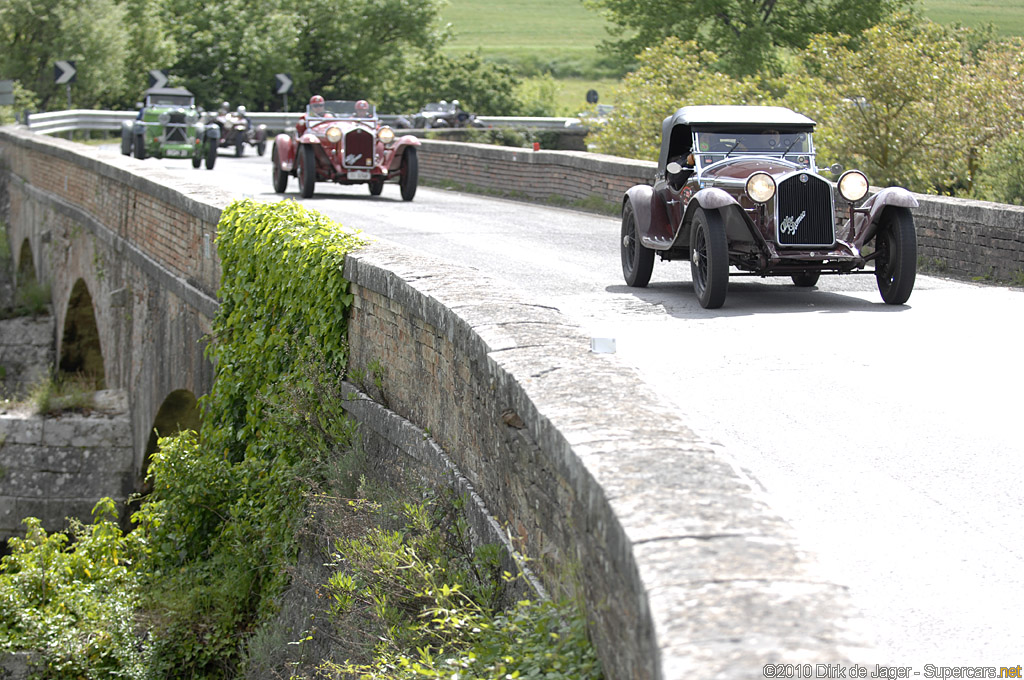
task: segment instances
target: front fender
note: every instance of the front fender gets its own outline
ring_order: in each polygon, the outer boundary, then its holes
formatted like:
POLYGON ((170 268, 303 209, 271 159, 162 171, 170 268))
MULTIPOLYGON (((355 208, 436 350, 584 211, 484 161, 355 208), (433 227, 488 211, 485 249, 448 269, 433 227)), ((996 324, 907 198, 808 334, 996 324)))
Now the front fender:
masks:
POLYGON ((390 160, 387 167, 390 172, 399 169, 401 166, 405 150, 411 147, 417 147, 421 146, 420 140, 416 137, 412 135, 403 135, 394 141, 390 149, 390 160))
POLYGON ((137 120, 132 123, 132 134, 135 136, 144 135, 146 127, 143 122, 137 120))
POLYGON ((623 199, 623 209, 627 203, 632 207, 635 221, 637 236, 645 247, 662 251, 671 237, 671 230, 666 209, 662 197, 649 185, 635 185, 626 192, 623 199))
POLYGON ((275 136, 274 145, 274 150, 279 164, 282 169, 289 172, 294 169, 296 153, 296 143, 290 134, 281 133, 275 136))
POLYGON ((220 135, 220 127, 215 124, 206 125, 203 133, 206 139, 214 140, 215 141, 219 139, 220 135))
POLYGON ((891 206, 910 208, 917 208, 919 203, 912 193, 901 187, 888 187, 869 197, 860 207, 860 211, 867 210, 867 213, 857 212, 854 216, 855 235, 853 241, 858 247, 869 241, 876 233, 879 219, 884 208, 891 206))
POLYGON ((687 204, 682 221, 682 225, 675 237, 673 246, 689 247, 690 227, 695 211, 699 208, 709 211, 722 211, 723 222, 726 226, 733 225, 733 230, 728 233, 738 234, 745 234, 748 230, 752 236, 757 231, 746 212, 735 198, 727 192, 719 188, 707 187, 696 192, 687 204), (734 222, 738 218, 741 222, 734 222))

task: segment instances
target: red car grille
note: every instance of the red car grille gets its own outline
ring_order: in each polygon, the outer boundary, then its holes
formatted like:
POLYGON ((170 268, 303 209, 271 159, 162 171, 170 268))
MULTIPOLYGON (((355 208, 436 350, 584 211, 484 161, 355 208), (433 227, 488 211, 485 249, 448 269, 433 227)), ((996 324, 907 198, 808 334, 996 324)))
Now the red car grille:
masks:
POLYGON ((834 210, 831 185, 822 179, 808 173, 797 173, 780 183, 778 190, 777 211, 777 233, 779 246, 815 246, 830 247, 835 243, 834 222, 834 210))
POLYGON ((365 169, 373 165, 374 135, 363 129, 353 129, 346 134, 344 140, 344 167, 365 169))

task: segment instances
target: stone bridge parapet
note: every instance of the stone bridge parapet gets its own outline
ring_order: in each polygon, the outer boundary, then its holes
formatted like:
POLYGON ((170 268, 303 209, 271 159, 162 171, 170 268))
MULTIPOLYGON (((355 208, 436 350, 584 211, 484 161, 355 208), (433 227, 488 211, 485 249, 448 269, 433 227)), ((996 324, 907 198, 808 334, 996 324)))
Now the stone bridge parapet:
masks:
MULTIPOLYGON (((349 336, 356 368, 380 362, 387 406, 366 433, 399 450, 412 448, 407 429, 388 427, 387 419, 400 419, 437 444, 530 559, 550 592, 581 593, 608 678, 759 678, 766 663, 839 664, 875 662, 842 585, 823 580, 788 528, 721 448, 695 436, 673 411, 653 403, 636 373, 613 356, 591 353, 589 338, 556 311, 510 296, 506 288, 473 271, 378 241, 351 255, 344 266, 355 296, 349 336)), ((215 225, 230 196, 200 186, 180 184, 148 163, 10 129, 0 129, 0 205, 14 251, 31 247, 37 273, 51 283, 59 329, 76 281, 82 281, 91 294, 102 345, 106 384, 129 393, 136 473, 161 404, 174 392, 206 393, 213 374, 201 350, 215 310, 219 268, 213 243, 215 225)), ((557 195, 618 201, 625 186, 648 180, 652 164, 567 152, 538 152, 426 141, 420 166, 426 180, 462 182, 539 199, 557 195)), ((943 253, 950 271, 973 277, 1021 271, 1021 209, 924 197, 917 217, 923 252, 943 253)))

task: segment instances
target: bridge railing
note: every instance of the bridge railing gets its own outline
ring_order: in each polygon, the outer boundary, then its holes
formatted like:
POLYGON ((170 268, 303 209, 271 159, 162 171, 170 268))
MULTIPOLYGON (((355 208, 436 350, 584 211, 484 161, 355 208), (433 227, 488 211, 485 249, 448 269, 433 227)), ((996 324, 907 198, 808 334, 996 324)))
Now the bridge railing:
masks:
MULTIPOLYGON (((88 110, 74 109, 70 110, 29 114, 28 119, 28 128, 34 132, 45 134, 55 134, 80 130, 98 130, 119 131, 123 122, 135 119, 138 114, 134 111, 88 110)), ((540 130, 584 130, 578 119, 562 117, 518 117, 480 116, 476 119, 486 127, 499 128, 522 128, 540 130)), ((300 113, 268 113, 252 112, 247 114, 254 124, 265 124, 269 130, 279 131, 293 128, 299 119, 300 113)), ((393 125, 400 116, 394 115, 382 115, 381 118, 385 123, 393 125)))

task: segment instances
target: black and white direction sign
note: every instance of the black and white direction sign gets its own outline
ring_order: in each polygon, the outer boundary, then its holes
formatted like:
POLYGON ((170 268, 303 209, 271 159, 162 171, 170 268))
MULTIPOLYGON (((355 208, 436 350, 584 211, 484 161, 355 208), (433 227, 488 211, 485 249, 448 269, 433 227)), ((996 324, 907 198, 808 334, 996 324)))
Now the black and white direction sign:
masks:
POLYGON ((162 88, 166 87, 169 79, 166 71, 159 69, 153 69, 148 71, 149 77, 149 88, 162 88))
POLYGON ((275 74, 275 94, 285 95, 291 92, 293 84, 291 76, 285 73, 275 74))
POLYGON ((56 84, 69 84, 75 80, 77 71, 75 67, 75 61, 59 60, 54 64, 54 75, 56 84))

